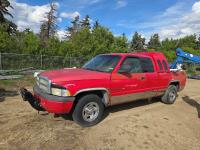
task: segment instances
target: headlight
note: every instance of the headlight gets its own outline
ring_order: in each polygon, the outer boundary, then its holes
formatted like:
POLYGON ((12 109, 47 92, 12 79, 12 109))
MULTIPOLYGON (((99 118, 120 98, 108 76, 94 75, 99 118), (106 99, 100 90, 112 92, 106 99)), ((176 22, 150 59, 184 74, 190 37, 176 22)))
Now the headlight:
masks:
POLYGON ((52 95, 61 96, 71 96, 70 92, 65 88, 57 86, 58 85, 52 85, 51 89, 51 93, 52 95))

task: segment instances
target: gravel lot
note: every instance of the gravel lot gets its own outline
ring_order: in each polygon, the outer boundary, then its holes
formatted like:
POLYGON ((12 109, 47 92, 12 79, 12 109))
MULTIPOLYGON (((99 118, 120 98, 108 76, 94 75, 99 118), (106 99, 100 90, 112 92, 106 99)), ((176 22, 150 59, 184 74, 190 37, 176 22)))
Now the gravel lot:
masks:
POLYGON ((146 99, 136 102, 107 108, 103 121, 94 127, 87 128, 83 128, 77 125, 72 121, 70 116, 66 116, 54 118, 52 114, 43 113, 39 113, 31 108, 28 103, 23 102, 20 96, 15 91, 0 91, 5 93, 6 97, 4 98, 0 98, 0 149, 14 149, 19 150, 27 149, 29 150, 44 149, 62 150, 67 149, 79 149, 92 150, 97 149, 101 150, 116 149, 124 150, 128 149, 133 150, 133 149, 166 150, 200 150, 200 81, 196 80, 188 80, 186 88, 181 92, 175 104, 171 105, 166 105, 155 99, 149 104, 146 99))

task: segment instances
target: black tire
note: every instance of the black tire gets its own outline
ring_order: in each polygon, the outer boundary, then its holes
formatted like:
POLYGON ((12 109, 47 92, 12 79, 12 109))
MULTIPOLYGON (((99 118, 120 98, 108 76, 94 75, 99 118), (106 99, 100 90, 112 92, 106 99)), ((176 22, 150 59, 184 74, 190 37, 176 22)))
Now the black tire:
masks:
POLYGON ((177 87, 174 85, 170 85, 163 96, 162 95, 161 101, 166 104, 173 104, 175 101, 177 97, 177 87))
MULTIPOLYGON (((100 97, 94 94, 89 94, 84 96, 79 99, 78 98, 78 103, 77 103, 73 112, 72 115, 74 121, 81 126, 86 127, 92 126, 100 122, 102 118, 104 110, 104 106, 102 102, 100 97), (89 107, 90 107, 95 109, 100 111, 89 112, 87 113, 86 109, 89 107), (88 113, 89 114, 92 116, 90 113, 94 114, 93 117, 86 117, 88 113)), ((88 109, 91 110, 93 109, 88 109)))

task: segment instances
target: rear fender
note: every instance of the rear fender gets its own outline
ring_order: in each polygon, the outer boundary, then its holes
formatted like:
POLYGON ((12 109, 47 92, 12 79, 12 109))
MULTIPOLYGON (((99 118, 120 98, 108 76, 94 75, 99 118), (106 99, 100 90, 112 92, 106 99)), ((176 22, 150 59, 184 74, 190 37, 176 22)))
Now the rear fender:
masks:
POLYGON ((180 86, 180 81, 178 80, 174 80, 170 81, 170 82, 168 86, 171 85, 175 85, 177 88, 179 92, 180 86))

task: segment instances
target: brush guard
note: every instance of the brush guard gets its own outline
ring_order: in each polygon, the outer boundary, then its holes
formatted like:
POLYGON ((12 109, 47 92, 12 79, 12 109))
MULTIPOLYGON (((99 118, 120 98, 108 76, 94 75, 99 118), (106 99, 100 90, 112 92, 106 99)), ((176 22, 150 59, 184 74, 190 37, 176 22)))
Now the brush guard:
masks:
POLYGON ((20 88, 20 93, 24 101, 28 101, 31 106, 38 111, 45 111, 45 109, 41 106, 39 102, 33 95, 33 94, 26 89, 24 88, 20 88))

